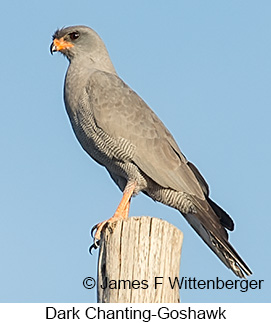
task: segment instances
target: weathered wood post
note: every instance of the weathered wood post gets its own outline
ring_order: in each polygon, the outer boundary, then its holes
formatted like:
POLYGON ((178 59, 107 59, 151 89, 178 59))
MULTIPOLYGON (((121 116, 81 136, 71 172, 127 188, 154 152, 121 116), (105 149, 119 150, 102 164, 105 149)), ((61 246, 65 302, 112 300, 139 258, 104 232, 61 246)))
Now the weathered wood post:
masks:
POLYGON ((175 277, 179 277, 179 272, 183 235, 181 231, 169 223, 160 219, 147 217, 131 217, 126 220, 117 222, 109 225, 102 234, 98 265, 98 284, 97 289, 98 295, 98 302, 113 303, 173 303, 180 302, 179 287, 177 283, 173 289, 169 280, 169 276, 173 285, 175 277))

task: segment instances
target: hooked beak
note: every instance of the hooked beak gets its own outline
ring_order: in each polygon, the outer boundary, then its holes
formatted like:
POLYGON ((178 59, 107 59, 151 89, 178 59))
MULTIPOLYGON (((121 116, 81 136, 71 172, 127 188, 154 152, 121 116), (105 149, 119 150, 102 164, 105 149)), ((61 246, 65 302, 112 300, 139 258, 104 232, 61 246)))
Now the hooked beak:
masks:
POLYGON ((53 54, 53 53, 57 51, 57 48, 55 44, 54 43, 53 41, 50 47, 50 52, 52 56, 53 54))
POLYGON ((74 46, 73 44, 67 41, 66 41, 63 37, 59 39, 55 38, 52 43, 50 47, 50 53, 53 54, 53 53, 58 51, 62 51, 68 48, 70 48, 74 46))

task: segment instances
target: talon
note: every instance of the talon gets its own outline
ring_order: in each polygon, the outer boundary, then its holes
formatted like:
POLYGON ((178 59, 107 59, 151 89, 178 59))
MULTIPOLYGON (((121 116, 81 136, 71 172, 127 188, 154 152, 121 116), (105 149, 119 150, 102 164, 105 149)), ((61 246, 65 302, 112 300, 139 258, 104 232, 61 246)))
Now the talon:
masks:
POLYGON ((95 240, 93 244, 89 247, 89 252, 92 256, 92 250, 95 249, 95 250, 99 247, 100 241, 101 240, 95 240))
POLYGON ((93 255, 92 252, 93 247, 95 249, 96 249, 94 244, 92 244, 89 248, 89 252, 92 256, 93 255))
POLYGON ((95 240, 94 244, 97 249, 100 245, 100 240, 95 240))
POLYGON ((98 224, 97 224, 93 226, 91 230, 91 237, 94 238, 93 233, 97 228, 98 226, 98 224))

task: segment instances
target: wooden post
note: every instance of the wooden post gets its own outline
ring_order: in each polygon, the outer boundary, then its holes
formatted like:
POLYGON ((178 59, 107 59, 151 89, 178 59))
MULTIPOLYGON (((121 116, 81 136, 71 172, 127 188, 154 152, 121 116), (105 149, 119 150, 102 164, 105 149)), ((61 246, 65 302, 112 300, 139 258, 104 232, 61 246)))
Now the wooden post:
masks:
POLYGON ((98 276, 97 297, 99 303, 175 303, 180 302, 179 287, 177 283, 173 289, 170 284, 169 277, 173 285, 175 277, 179 277, 179 272, 183 235, 181 231, 169 223, 160 219, 147 217, 131 217, 126 220, 109 224, 102 235, 99 255, 98 268, 98 276))

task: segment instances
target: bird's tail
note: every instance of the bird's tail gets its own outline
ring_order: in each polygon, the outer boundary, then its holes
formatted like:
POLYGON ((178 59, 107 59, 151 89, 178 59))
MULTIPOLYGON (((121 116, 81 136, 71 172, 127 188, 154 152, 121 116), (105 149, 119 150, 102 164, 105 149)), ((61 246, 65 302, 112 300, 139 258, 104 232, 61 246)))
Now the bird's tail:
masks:
POLYGON ((216 225, 216 223, 212 221, 212 216, 218 216, 213 209, 209 209, 208 212, 201 208, 197 208, 197 212, 190 214, 183 215, 190 224, 203 240, 228 268, 230 268, 238 277, 243 278, 252 274, 251 270, 249 268, 232 246, 228 240, 228 235, 223 225, 216 225))

